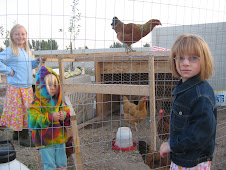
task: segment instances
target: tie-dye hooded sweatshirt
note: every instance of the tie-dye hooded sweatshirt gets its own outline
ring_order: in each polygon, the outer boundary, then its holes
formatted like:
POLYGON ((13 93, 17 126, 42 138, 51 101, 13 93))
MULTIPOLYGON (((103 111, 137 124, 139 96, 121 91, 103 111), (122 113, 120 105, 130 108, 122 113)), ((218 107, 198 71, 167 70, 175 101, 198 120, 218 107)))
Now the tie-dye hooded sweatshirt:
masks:
POLYGON ((67 135, 66 126, 70 126, 70 111, 69 106, 68 106, 62 101, 61 96, 61 87, 59 83, 59 86, 59 96, 57 100, 52 99, 48 92, 45 84, 44 79, 46 75, 51 73, 55 75, 57 77, 58 81, 59 82, 59 78, 57 74, 50 68, 43 66, 38 70, 35 80, 36 78, 35 96, 34 100, 28 109, 28 125, 29 127, 32 131, 32 139, 34 144, 37 148, 41 148, 56 144, 61 144, 66 142, 67 140, 67 135), (62 111, 65 113, 65 117, 64 121, 58 120, 60 121, 53 121, 53 113, 56 112, 60 112, 58 111, 62 111))

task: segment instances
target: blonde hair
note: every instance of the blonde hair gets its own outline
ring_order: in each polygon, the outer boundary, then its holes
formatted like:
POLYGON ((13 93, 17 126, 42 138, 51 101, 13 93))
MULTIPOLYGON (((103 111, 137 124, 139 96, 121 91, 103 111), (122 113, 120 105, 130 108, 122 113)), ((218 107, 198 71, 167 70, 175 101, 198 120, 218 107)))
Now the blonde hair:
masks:
MULTIPOLYGON (((25 28, 21 25, 19 24, 17 24, 13 26, 10 32, 10 46, 12 51, 15 56, 17 56, 21 53, 20 52, 17 45, 13 40, 12 38, 15 31, 19 28, 24 28, 26 32, 27 35, 27 32, 25 28)), ((24 48, 28 55, 29 56, 31 56, 31 53, 27 39, 26 38, 24 45, 23 43, 23 48, 24 48)))
MULTIPOLYGON (((190 55, 194 55, 198 57, 200 57, 201 70, 199 74, 199 79, 202 81, 209 79, 213 74, 214 67, 213 58, 210 51, 208 46, 206 42, 200 37, 196 35, 190 34, 182 34, 176 39, 173 45, 171 50, 171 54, 169 58, 169 66, 172 72, 173 76, 177 77, 178 78, 182 76, 177 72, 176 66, 176 62, 175 59, 173 59, 177 56, 180 56, 185 54, 190 55)), ((179 59, 177 62, 180 62, 179 59)))
POLYGON ((49 94, 50 89, 50 85, 56 85, 57 94, 53 97, 57 99, 59 94, 59 83, 57 77, 53 74, 49 73, 51 74, 47 74, 44 79, 46 87, 46 88, 49 94))

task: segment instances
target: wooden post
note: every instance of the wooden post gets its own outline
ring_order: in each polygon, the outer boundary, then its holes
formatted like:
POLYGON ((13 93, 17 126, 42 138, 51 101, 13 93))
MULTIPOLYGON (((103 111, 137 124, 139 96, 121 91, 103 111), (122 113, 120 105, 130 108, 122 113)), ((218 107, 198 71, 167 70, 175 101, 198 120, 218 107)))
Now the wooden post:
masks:
MULTIPOLYGON (((103 113, 102 107, 102 103, 101 103, 103 100, 103 94, 99 93, 97 94, 96 95, 96 104, 97 102, 96 107, 96 112, 98 117, 102 118, 102 111, 103 113)), ((99 62, 95 62, 95 82, 97 83, 101 83, 101 77, 100 64, 99 62)))
MULTIPOLYGON (((76 115, 74 111, 73 107, 68 96, 65 96, 65 100, 69 107, 70 107, 71 123, 71 131, 72 131, 75 150, 75 156, 74 154, 72 155, 74 160, 75 165, 75 167, 76 165, 78 170, 82 170, 83 168, 83 166, 81 154, 80 140, 79 138, 77 122, 76 115)), ((70 134, 70 129, 69 132, 70 134)))
POLYGON ((74 143, 75 149, 74 147, 75 151, 75 155, 74 160, 76 160, 77 170, 83 170, 83 164, 81 154, 80 140, 79 138, 77 124, 76 116, 74 116, 71 118, 72 122, 71 120, 72 131, 74 143))
POLYGON ((64 86, 65 82, 64 71, 64 64, 61 57, 58 59, 59 69, 59 77, 61 85, 62 99, 64 100, 65 95, 64 86))
MULTIPOLYGON (((77 164, 77 169, 79 170, 83 170, 82 164, 81 153, 80 145, 80 141, 78 133, 77 124, 76 115, 73 108, 71 103, 69 99, 65 94, 66 94, 64 87, 65 82, 64 71, 64 64, 61 57, 60 59, 59 57, 58 61, 59 67, 59 74, 61 85, 62 99, 68 104, 70 108, 71 122, 71 131, 72 131, 75 149, 75 156, 74 160, 76 160, 75 167, 77 164)), ((70 130, 69 131, 70 133, 70 130)))
POLYGON ((149 96, 150 100, 150 112, 151 128, 151 141, 150 145, 152 149, 156 151, 156 125, 155 114, 156 110, 155 105, 155 80, 154 63, 154 56, 150 56, 149 59, 149 82, 150 92, 149 96))

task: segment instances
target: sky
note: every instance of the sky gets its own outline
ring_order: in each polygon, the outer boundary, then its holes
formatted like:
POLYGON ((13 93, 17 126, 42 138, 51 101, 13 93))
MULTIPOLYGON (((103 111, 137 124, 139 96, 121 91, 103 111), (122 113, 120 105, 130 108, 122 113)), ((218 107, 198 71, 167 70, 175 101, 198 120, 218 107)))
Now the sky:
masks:
MULTIPOLYGON (((73 47, 77 49, 82 48, 86 46, 90 49, 107 48, 115 42, 119 42, 116 37, 116 33, 111 26, 113 16, 116 16, 125 23, 132 23, 142 24, 151 19, 158 19, 162 22, 162 27, 178 26, 196 24, 201 24, 219 22, 226 22, 226 0, 78 0, 77 8, 81 15, 80 20, 75 24, 80 24, 79 34, 73 42, 73 47)), ((49 39, 55 39, 58 43, 61 50, 69 45, 70 35, 68 30, 70 19, 73 15, 72 10, 72 0, 0 0, 0 25, 6 30, 10 30, 12 26, 16 23, 24 25, 28 32, 28 38, 36 40, 49 39), (64 30, 59 33, 59 29, 64 30)), ((132 46, 135 47, 141 47, 147 43, 151 44, 151 34, 148 35, 132 46)), ((0 40, 0 47, 4 39, 4 35, 0 40)), ((152 31, 159 31, 156 28, 152 31)))

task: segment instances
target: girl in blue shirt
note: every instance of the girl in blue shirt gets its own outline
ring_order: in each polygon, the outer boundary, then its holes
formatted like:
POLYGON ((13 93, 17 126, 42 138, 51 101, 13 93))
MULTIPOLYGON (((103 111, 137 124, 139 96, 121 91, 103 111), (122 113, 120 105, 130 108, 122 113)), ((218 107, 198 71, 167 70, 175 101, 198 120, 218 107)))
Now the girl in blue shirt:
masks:
POLYGON ((33 142, 28 141, 28 129, 27 112, 27 108, 33 100, 32 81, 32 69, 36 68, 39 64, 39 59, 32 60, 29 55, 31 55, 27 39, 27 30, 21 25, 17 24, 10 30, 10 46, 5 50, 0 53, 0 73, 7 75, 8 85, 4 105, 3 111, 0 122, 0 126, 5 126, 13 130, 14 130, 13 138, 18 140, 18 132, 20 132, 19 135, 20 139, 19 140, 21 145, 25 146, 29 146, 33 142))
POLYGON ((179 170, 177 169, 185 170, 204 169, 209 170, 210 168, 215 146, 217 118, 217 109, 214 92, 212 88, 206 80, 212 76, 213 72, 213 59, 208 46, 202 38, 196 35, 188 34, 183 34, 177 38, 172 47, 169 64, 173 74, 176 77, 181 78, 174 90, 172 94, 175 96, 171 109, 170 128, 170 137, 169 141, 162 144, 160 148, 160 156, 165 157, 167 153, 170 153, 171 163, 171 170, 179 170))

